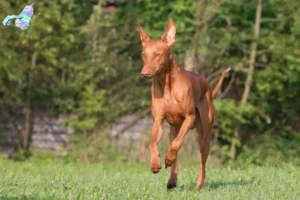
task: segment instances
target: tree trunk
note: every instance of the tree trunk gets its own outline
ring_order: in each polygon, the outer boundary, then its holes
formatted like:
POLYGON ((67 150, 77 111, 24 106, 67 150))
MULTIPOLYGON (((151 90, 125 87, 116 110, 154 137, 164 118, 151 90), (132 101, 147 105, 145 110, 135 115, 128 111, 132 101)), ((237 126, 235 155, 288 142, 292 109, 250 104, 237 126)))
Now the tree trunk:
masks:
POLYGON ((29 98, 26 103, 25 112, 25 124, 24 133, 23 142, 23 146, 25 149, 29 149, 30 140, 32 131, 32 112, 29 98))
MULTIPOLYGON (((94 63, 96 59, 96 56, 98 48, 98 30, 94 30, 94 34, 92 38, 92 62, 94 63)), ((98 5, 96 12, 95 12, 92 14, 94 18, 94 24, 95 22, 94 26, 98 27, 96 25, 100 19, 101 10, 102 4, 102 0, 98 0, 98 4, 97 7, 98 5)))
MULTIPOLYGON (((23 141, 23 146, 25 149, 29 149, 32 132, 33 123, 33 119, 31 105, 31 94, 32 82, 31 84, 32 78, 31 73, 31 69, 28 69, 28 84, 26 101, 25 110, 25 123, 23 141)), ((32 55, 31 62, 31 66, 33 69, 36 64, 37 57, 37 53, 35 53, 32 55)))
MULTIPOLYGON (((247 72, 247 78, 245 83, 245 87, 243 93, 240 106, 240 110, 239 115, 242 115, 242 110, 244 106, 247 102, 249 98, 250 94, 250 91, 252 83, 254 71, 256 56, 257 48, 257 44, 256 40, 258 39, 260 30, 261 19, 261 15, 262 5, 261 0, 258 0, 257 3, 256 10, 256 14, 254 32, 254 36, 255 40, 251 43, 251 53, 249 63, 249 68, 247 72)), ((234 140, 231 145, 230 154, 230 160, 234 160, 236 156, 236 143, 234 140)), ((233 132, 234 136, 233 140, 234 139, 240 140, 239 137, 240 139, 239 127, 235 127, 233 132)))
POLYGON ((262 7, 261 0, 258 0, 256 11, 255 27, 254 34, 255 42, 254 40, 251 44, 251 53, 250 57, 249 68, 245 85, 241 102, 241 107, 242 107, 247 103, 250 93, 250 91, 252 83, 253 76, 255 64, 257 48, 257 44, 256 40, 259 36, 261 19, 261 13, 262 7))
POLYGON ((186 69, 190 71, 195 71, 195 70, 199 65, 199 59, 197 51, 198 50, 199 42, 199 37, 201 30, 201 26, 203 25, 200 20, 203 15, 204 15, 205 9, 207 2, 207 0, 199 0, 197 1, 196 22, 195 29, 195 33, 192 39, 192 50, 191 52, 187 52, 185 56, 185 62, 184 64, 186 69))

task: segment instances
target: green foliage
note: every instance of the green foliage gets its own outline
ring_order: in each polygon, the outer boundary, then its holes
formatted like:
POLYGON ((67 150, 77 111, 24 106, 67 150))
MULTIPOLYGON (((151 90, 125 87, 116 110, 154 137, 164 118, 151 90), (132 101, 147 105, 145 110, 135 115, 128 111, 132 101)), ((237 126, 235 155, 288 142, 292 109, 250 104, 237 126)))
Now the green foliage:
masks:
POLYGON ((126 159, 126 155, 125 148, 127 147, 122 148, 118 148, 118 144, 115 140, 110 141, 108 135, 103 133, 101 134, 94 134, 87 137, 80 134, 76 134, 72 139, 72 144, 71 148, 73 152, 63 159, 64 162, 72 162, 76 161, 82 163, 94 163, 111 162, 130 161, 126 159))
POLYGON ((105 118, 109 111, 110 110, 106 107, 107 102, 105 94, 105 90, 101 90, 95 91, 95 88, 92 86, 87 86, 83 92, 82 94, 80 106, 75 110, 74 111, 78 115, 73 119, 69 120, 69 124, 81 133, 91 132, 98 123, 104 122, 106 118, 105 118), (103 116, 101 117, 99 119, 99 116, 103 116))
MULTIPOLYGON (((223 144, 223 157, 227 158, 229 150, 228 144, 237 144, 240 153, 254 151, 248 145, 256 142, 260 145, 260 140, 250 141, 251 135, 258 135, 265 140, 269 140, 268 134, 273 134, 278 142, 285 141, 297 146, 298 141, 289 136, 291 119, 299 120, 300 106, 300 95, 299 91, 300 79, 300 45, 299 41, 300 29, 300 11, 297 1, 263 1, 261 29, 260 34, 256 41, 258 45, 253 82, 249 100, 241 112, 239 105, 245 82, 245 75, 249 62, 251 41, 254 41, 253 32, 255 19, 256 1, 226 0, 212 0, 201 6, 202 12, 200 19, 199 37, 193 40, 196 33, 197 1, 192 0, 182 1, 177 0, 159 1, 119 1, 117 13, 106 14, 93 2, 82 1, 78 4, 72 1, 65 0, 54 2, 39 1, 34 4, 35 13, 27 30, 23 31, 13 26, 1 26, 0 55, 0 114, 6 112, 4 108, 13 108, 30 104, 30 109, 44 109, 50 112, 75 115, 69 124, 75 128, 78 134, 87 134, 97 132, 106 125, 116 120, 125 114, 139 112, 150 106, 150 82, 141 78, 140 71, 142 67, 140 39, 136 28, 138 21, 152 39, 160 39, 169 17, 174 19, 177 29, 176 42, 172 50, 179 64, 183 66, 185 56, 197 45, 196 51, 201 61, 196 70, 205 75, 230 67, 234 69, 225 80, 222 90, 229 84, 229 78, 236 76, 231 88, 224 99, 215 101, 217 115, 215 132, 219 132, 219 137, 229 143, 223 144), (242 127, 240 138, 233 137, 233 129, 237 126, 242 127)), ((1 1, 0 18, 4 19, 6 15, 19 13, 28 1, 1 1)), ((213 86, 217 79, 213 77, 209 79, 213 86)), ((284 142, 277 148, 284 151, 284 142)))
POLYGON ((28 159, 28 158, 32 156, 32 152, 29 150, 28 149, 18 148, 17 151, 16 150, 12 156, 13 159, 17 161, 24 161, 28 159))
POLYGON ((227 160, 229 157, 229 147, 231 144, 235 144, 238 148, 239 147, 243 144, 241 142, 238 138, 234 137, 234 128, 240 125, 244 126, 248 126, 249 127, 254 125, 253 121, 254 121, 252 117, 255 112, 255 111, 254 107, 250 104, 246 104, 242 109, 237 106, 235 101, 229 100, 215 100, 214 103, 215 107, 217 111, 217 119, 222 119, 217 121, 217 128, 221 130, 220 138, 228 142, 227 145, 223 145, 222 149, 222 156, 223 160, 227 160))
POLYGON ((140 47, 138 35, 132 30, 136 25, 136 18, 137 14, 134 9, 132 12, 126 12, 133 6, 129 4, 122 10, 116 14, 107 15, 102 13, 98 6, 94 6, 94 10, 89 19, 86 25, 81 27, 81 37, 85 38, 84 49, 84 58, 73 67, 75 75, 74 81, 79 93, 79 98, 75 106, 74 113, 78 115, 78 123, 74 126, 81 131, 86 129, 93 130, 117 119, 125 113, 134 112, 149 106, 150 89, 149 85, 145 88, 145 82, 139 75, 142 64, 140 58, 140 47), (85 85, 93 91, 87 93, 85 85))
POLYGON ((256 100, 254 103, 258 105, 267 113, 271 115, 274 121, 276 121, 275 126, 285 126, 289 123, 291 118, 299 115, 300 101, 299 89, 300 79, 299 73, 300 71, 299 48, 300 48, 298 40, 299 32, 299 8, 285 1, 281 6, 278 6, 274 3, 270 9, 265 11, 278 18, 278 22, 269 24, 265 23, 263 25, 263 29, 264 37, 260 38, 261 51, 267 52, 261 55, 258 62, 262 64, 263 67, 256 76, 257 82, 254 93, 258 99, 262 99, 264 102, 256 100))
MULTIPOLYGON (((61 1, 56 4, 49 4, 45 2, 36 2, 34 6, 35 10, 35 14, 30 23, 28 30, 22 31, 12 25, 8 27, 1 26, 2 39, 0 45, 3 50, 0 55, 0 59, 4 61, 0 65, 0 73, 2 78, 0 80, 0 93, 3 98, 1 98, 0 105, 15 106, 20 105, 29 100, 36 107, 52 109, 63 105, 64 98, 70 103, 68 94, 72 94, 72 85, 65 85, 66 80, 65 77, 68 57, 68 52, 75 46, 74 31, 75 20, 72 15, 72 11, 75 7, 71 1, 61 1), (37 15, 38 11, 43 14, 37 15)), ((14 1, 15 5, 7 1, 1 4, 1 10, 0 19, 4 18, 4 15, 12 14, 16 14, 27 4, 23 1, 14 1)))
POLYGON ((263 166, 267 164, 275 165, 280 166, 284 163, 292 163, 299 166, 300 164, 300 157, 299 153, 300 149, 300 139, 299 135, 295 134, 290 134, 288 138, 283 138, 278 135, 276 135, 269 133, 260 136, 254 141, 248 142, 248 144, 243 146, 241 154, 239 155, 235 164, 237 165, 242 164, 253 164, 263 166))

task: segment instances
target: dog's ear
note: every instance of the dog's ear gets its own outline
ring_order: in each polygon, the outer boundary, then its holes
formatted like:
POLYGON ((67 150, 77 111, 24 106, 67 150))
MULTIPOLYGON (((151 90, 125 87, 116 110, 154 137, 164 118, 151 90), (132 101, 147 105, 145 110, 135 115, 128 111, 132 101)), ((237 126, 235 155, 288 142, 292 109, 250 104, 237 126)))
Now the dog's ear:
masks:
POLYGON ((140 39, 141 39, 143 47, 149 40, 150 42, 150 38, 149 37, 139 24, 138 22, 138 27, 140 35, 140 39))
POLYGON ((175 40, 176 31, 176 27, 172 19, 171 18, 168 20, 168 24, 161 38, 161 40, 165 43, 170 47, 174 44, 175 40))

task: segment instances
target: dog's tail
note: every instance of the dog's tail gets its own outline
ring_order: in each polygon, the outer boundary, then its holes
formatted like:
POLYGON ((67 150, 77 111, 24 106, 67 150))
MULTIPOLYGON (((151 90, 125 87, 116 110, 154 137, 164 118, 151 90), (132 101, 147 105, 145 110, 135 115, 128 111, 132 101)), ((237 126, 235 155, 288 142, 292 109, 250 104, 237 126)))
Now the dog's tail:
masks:
POLYGON ((219 90, 222 84, 224 79, 227 74, 231 69, 232 68, 229 68, 223 72, 220 79, 219 80, 216 86, 212 92, 212 96, 214 97, 215 95, 219 90))

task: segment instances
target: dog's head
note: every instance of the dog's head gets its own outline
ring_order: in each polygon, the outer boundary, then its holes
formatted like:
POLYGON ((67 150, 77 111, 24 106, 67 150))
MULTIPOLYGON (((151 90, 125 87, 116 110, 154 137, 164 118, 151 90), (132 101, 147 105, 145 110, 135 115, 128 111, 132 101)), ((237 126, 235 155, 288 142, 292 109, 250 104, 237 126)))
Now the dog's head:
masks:
POLYGON ((169 58, 169 49, 171 48, 175 41, 176 29, 175 25, 172 19, 169 19, 168 24, 160 40, 151 40, 150 38, 145 32, 139 24, 138 26, 141 40, 143 49, 142 50, 142 58, 144 63, 143 68, 141 72, 141 75, 146 78, 150 78, 162 71, 164 70, 165 65, 169 58))

